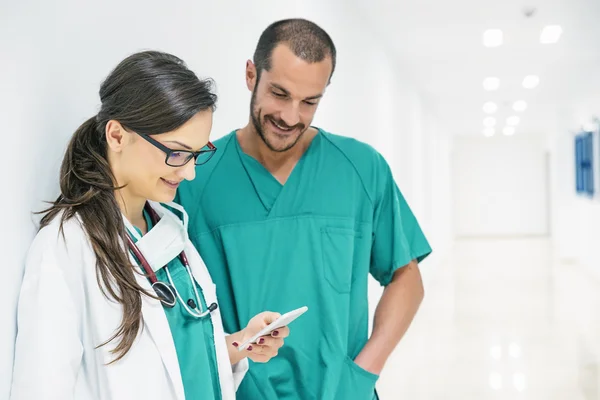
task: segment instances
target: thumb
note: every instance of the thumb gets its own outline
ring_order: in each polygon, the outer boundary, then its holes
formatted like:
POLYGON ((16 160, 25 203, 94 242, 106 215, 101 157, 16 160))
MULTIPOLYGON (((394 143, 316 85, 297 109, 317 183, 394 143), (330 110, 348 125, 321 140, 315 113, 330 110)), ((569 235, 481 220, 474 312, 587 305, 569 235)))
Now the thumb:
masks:
POLYGON ((281 314, 276 312, 265 311, 254 316, 248 324, 244 330, 244 341, 253 336, 281 316, 281 314))
POLYGON ((262 317, 264 325, 265 326, 266 326, 278 319, 281 315, 280 313, 267 311, 262 313, 262 317))

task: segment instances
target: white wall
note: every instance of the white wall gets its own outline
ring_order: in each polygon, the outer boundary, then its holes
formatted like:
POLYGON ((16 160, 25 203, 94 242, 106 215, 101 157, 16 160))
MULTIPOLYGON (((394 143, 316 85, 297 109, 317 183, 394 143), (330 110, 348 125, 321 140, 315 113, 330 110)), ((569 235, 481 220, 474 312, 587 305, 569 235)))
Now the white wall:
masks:
POLYGON ((547 142, 545 138, 525 134, 511 137, 456 137, 452 151, 453 217, 456 237, 493 236, 518 236, 545 235, 549 234, 548 183, 547 142))
MULTIPOLYGON (((563 110, 557 130, 551 138, 550 145, 554 156, 553 168, 555 175, 552 200, 554 204, 552 217, 553 221, 554 241, 556 256, 563 260, 576 262, 593 276, 600 279, 600 215, 600 188, 597 184, 600 173, 600 161, 595 157, 594 172, 596 180, 596 194, 593 198, 583 195, 577 195, 575 189, 574 138, 575 133, 585 128, 587 130, 592 128, 597 132, 599 128, 598 124, 593 122, 594 117, 600 117, 600 79, 596 79, 596 83, 590 82, 590 95, 576 103, 569 109, 563 110)), ((599 154, 598 141, 596 136, 595 156, 599 154)))
MULTIPOLYGON (((0 345, 0 398, 7 398, 11 376, 16 304, 24 256, 35 230, 31 211, 42 209, 42 201, 54 199, 57 194, 58 169, 67 141, 78 125, 97 112, 99 106, 98 91, 100 82, 119 61, 132 52, 150 48, 171 52, 181 57, 201 76, 212 76, 216 81, 220 98, 214 125, 213 138, 217 138, 247 122, 250 96, 244 85, 244 62, 251 57, 260 32, 275 19, 294 16, 307 17, 322 25, 332 36, 338 48, 338 66, 331 85, 314 122, 330 131, 356 137, 375 145, 388 159, 400 186, 423 225, 439 257, 449 245, 449 202, 449 185, 433 184, 447 181, 449 143, 436 123, 434 114, 417 90, 389 56, 389 52, 369 31, 361 17, 342 0, 320 2, 313 0, 292 3, 269 0, 246 2, 229 0, 216 2, 176 1, 168 3, 156 1, 127 1, 82 2, 73 0, 2 3, 0 11, 1 64, 0 110, 3 114, 3 145, 9 149, 0 160, 7 190, 11 195, 2 197, 0 201, 5 210, 9 210, 3 233, 2 252, 4 256, 5 288, 1 293, 3 330, 0 345)), ((381 289, 374 287, 371 297, 373 305, 378 299, 381 289)))

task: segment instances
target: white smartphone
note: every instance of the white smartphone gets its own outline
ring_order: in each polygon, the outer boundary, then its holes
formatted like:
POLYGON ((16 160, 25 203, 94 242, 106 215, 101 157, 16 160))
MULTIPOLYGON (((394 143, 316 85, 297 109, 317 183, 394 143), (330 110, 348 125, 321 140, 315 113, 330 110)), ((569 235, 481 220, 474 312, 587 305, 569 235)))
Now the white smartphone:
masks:
POLYGON ((264 328, 259 332, 238 347, 238 351, 244 350, 251 344, 255 343, 260 337, 268 335, 273 331, 277 329, 288 325, 297 318, 308 310, 308 307, 305 306, 294 310, 282 315, 276 320, 264 328))

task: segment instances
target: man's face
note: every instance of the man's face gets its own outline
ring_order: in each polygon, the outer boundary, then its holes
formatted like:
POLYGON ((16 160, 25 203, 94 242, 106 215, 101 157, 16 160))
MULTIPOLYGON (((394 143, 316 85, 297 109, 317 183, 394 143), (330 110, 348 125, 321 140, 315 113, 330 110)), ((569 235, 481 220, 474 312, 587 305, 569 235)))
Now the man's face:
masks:
POLYGON ((252 122, 259 135, 268 148, 275 152, 284 152, 292 148, 312 123, 319 101, 323 95, 330 78, 332 66, 331 57, 326 57, 323 61, 316 63, 309 63, 296 56, 286 45, 279 45, 274 50, 272 54, 270 71, 262 70, 260 80, 256 74, 256 68, 252 63, 248 63, 246 74, 248 86, 252 92, 251 109, 252 122))

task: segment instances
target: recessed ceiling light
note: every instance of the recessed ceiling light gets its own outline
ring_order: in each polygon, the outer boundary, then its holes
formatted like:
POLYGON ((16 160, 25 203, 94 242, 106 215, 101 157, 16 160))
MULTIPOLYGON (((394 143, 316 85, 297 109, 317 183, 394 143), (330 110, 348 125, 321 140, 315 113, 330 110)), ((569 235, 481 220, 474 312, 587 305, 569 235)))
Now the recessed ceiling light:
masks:
POLYGON ((500 85, 500 81, 499 78, 495 77, 489 77, 484 79, 483 84, 484 89, 488 91, 493 91, 498 89, 500 85))
POLYGON ((502 45, 503 41, 503 33, 501 30, 497 29, 489 29, 484 32, 483 37, 483 45, 486 47, 497 47, 502 45))
POLYGON ((551 25, 543 28, 543 29, 540 35, 540 43, 545 44, 552 44, 558 42, 561 36, 563 31, 561 25, 551 25))
POLYGON ((495 129, 493 128, 485 128, 483 131, 484 136, 489 137, 491 137, 495 135, 495 129))
POLYGON ((511 136, 515 134, 515 128, 511 126, 506 126, 508 127, 504 127, 503 132, 503 134, 507 136, 511 136))
POLYGON ((524 88, 528 89, 532 89, 538 86, 540 81, 539 77, 535 75, 529 75, 524 78, 523 83, 522 83, 524 88))
POLYGON ((512 116, 508 118, 507 117, 506 124, 510 126, 514 126, 518 125, 520 121, 520 117, 516 116, 512 116))
POLYGON ((514 358, 519 358, 521 355, 521 349, 519 345, 515 343, 511 343, 509 346, 509 354, 514 358))
POLYGON ((517 112, 522 112, 526 110, 528 106, 526 102, 523 100, 518 100, 520 101, 516 101, 513 105, 513 109, 517 112))
POLYGON ((483 120, 483 122, 484 126, 489 128, 494 127, 496 123, 496 119, 492 117, 488 117, 483 120))
POLYGON ((487 114, 492 114, 496 112, 498 107, 497 106, 495 103, 491 102, 486 102, 483 106, 483 111, 487 114))
POLYGON ((502 380, 502 376, 501 374, 496 372, 497 373, 491 373, 489 379, 489 383, 491 388, 495 390, 501 390, 503 385, 502 380))
POLYGON ((526 376, 522 373, 515 373, 513 376, 513 384, 517 391, 522 392, 526 389, 527 385, 526 384, 526 376))

